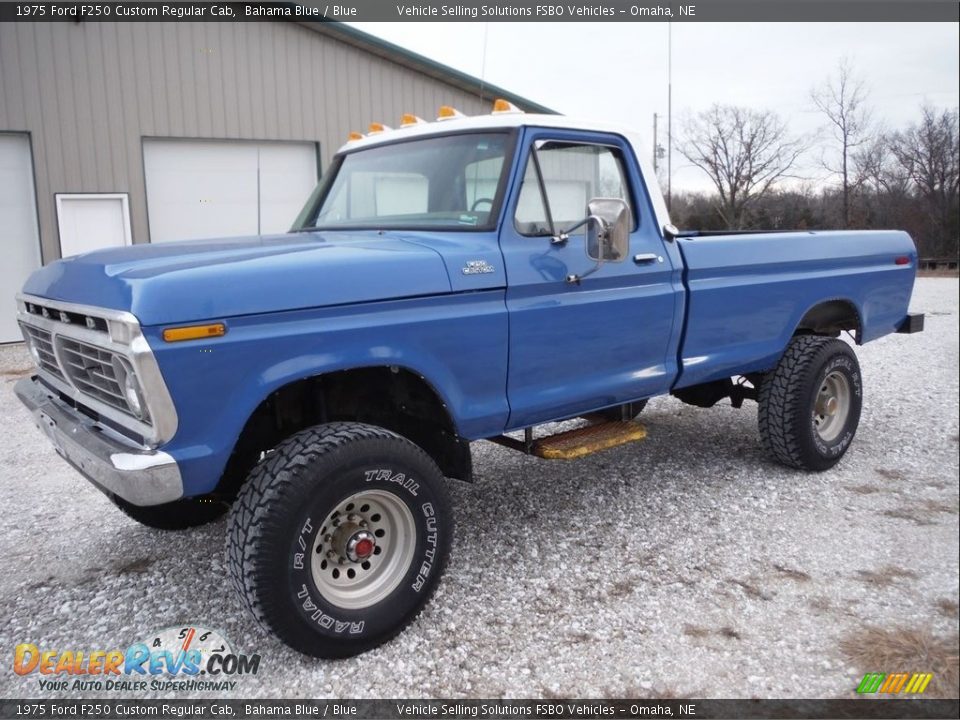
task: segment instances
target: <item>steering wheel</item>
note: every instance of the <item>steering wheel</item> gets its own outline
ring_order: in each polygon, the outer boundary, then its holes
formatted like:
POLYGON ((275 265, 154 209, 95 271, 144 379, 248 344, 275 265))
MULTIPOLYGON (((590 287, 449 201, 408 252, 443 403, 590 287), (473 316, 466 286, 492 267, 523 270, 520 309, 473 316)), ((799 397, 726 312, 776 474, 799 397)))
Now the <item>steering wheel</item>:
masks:
POLYGON ((477 210, 478 205, 485 203, 489 204, 492 209, 493 199, 491 198, 480 198, 475 200, 470 209, 470 212, 473 212, 477 210))

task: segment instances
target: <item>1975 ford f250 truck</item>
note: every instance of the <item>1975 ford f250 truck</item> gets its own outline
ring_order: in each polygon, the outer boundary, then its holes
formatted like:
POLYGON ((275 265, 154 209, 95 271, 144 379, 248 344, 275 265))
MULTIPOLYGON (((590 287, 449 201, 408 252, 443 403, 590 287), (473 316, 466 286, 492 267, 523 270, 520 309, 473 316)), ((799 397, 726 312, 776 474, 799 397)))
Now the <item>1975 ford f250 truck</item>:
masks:
POLYGON ((155 528, 180 529, 210 521, 229 510, 227 552, 233 583, 256 619, 294 649, 325 658, 356 654, 392 638, 422 609, 438 582, 452 542, 452 517, 444 478, 471 479, 471 442, 486 439, 545 458, 570 458, 639 438, 645 429, 633 420, 649 397, 667 394, 699 406, 757 400, 760 438, 772 458, 798 469, 823 471, 837 463, 850 446, 860 418, 863 383, 854 351, 837 336, 847 330, 859 345, 890 333, 922 330, 922 316, 907 314, 917 260, 913 241, 904 232, 684 233, 674 227, 634 135, 615 127, 556 116, 525 115, 501 101, 490 116, 466 118, 446 107, 436 123, 408 116, 397 131, 374 126, 339 150, 290 232, 282 235, 150 245, 100 251, 51 263, 29 278, 19 298, 19 321, 38 370, 15 390, 60 453, 133 519, 155 528), (534 440, 531 427, 579 416, 584 427, 534 440))

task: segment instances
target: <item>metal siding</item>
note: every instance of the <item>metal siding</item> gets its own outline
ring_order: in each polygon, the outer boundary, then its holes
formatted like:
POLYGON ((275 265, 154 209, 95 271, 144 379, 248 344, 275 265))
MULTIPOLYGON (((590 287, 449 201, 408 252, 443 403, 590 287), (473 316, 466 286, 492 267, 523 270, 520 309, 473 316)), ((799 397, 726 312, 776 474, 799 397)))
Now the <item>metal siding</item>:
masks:
POLYGON ((48 262, 60 256, 53 194, 67 192, 129 192, 133 241, 140 243, 149 241, 142 145, 143 137, 318 141, 322 162, 327 163, 351 130, 364 130, 371 120, 397 127, 402 112, 412 112, 432 121, 440 104, 452 104, 467 114, 488 113, 490 104, 462 89, 297 23, 7 23, 0 25, 0 129, 31 133, 36 174, 36 194, 44 260, 48 262))

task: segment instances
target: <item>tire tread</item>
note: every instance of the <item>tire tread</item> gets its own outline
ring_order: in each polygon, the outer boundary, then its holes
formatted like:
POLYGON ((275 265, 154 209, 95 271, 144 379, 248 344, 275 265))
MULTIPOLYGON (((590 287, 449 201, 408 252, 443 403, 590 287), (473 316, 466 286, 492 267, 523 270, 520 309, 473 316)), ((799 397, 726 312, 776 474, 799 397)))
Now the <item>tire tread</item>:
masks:
MULTIPOLYGON (((228 571, 233 585, 246 608, 262 628, 299 650, 329 657, 352 655, 366 648, 319 653, 308 648, 302 637, 292 636, 289 627, 278 621, 282 613, 278 607, 275 589, 268 586, 273 581, 268 578, 270 562, 265 549, 269 541, 283 536, 289 529, 274 521, 277 508, 299 504, 308 484, 300 481, 303 474, 320 458, 357 441, 381 441, 391 444, 400 441, 435 466, 432 459, 420 448, 398 434, 380 427, 354 422, 334 422, 308 428, 289 437, 278 445, 253 468, 230 512, 226 545, 228 571)), ((390 637, 398 633, 419 614, 420 610, 397 627, 390 637)), ((442 510, 449 516, 449 502, 444 494, 442 510)), ((425 606, 436 587, 434 582, 421 607, 425 606)), ((389 639, 380 637, 371 646, 379 644, 389 639)), ((438 578, 443 569, 442 563, 437 569, 438 578)))
POLYGON ((766 451, 781 463, 799 469, 808 469, 799 443, 796 422, 797 413, 808 368, 815 363, 823 350, 833 343, 845 345, 842 341, 822 336, 805 335, 794 337, 774 370, 766 374, 760 384, 758 399, 759 406, 758 421, 761 440, 766 451))

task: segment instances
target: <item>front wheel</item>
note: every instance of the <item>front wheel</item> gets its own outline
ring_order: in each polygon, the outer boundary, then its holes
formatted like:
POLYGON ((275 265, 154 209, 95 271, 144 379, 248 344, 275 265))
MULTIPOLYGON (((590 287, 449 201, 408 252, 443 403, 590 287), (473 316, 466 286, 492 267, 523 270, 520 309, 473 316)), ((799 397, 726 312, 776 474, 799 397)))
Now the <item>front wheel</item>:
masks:
POLYGON ((762 441, 769 454, 785 465, 805 470, 822 471, 834 466, 843 456, 851 444, 858 426, 862 405, 862 378, 857 358, 850 346, 840 340, 816 336, 799 336, 792 339, 776 368, 764 376, 759 387, 759 428, 762 441))
POLYGON ((282 443, 253 469, 230 514, 226 552, 234 585, 258 622, 294 649, 313 656, 329 658, 354 656, 388 641, 414 619, 431 596, 442 573, 452 538, 452 518, 444 478, 434 462, 418 446, 388 430, 358 423, 332 423, 303 430, 282 443))

